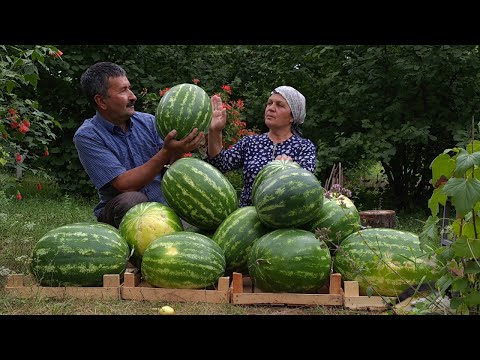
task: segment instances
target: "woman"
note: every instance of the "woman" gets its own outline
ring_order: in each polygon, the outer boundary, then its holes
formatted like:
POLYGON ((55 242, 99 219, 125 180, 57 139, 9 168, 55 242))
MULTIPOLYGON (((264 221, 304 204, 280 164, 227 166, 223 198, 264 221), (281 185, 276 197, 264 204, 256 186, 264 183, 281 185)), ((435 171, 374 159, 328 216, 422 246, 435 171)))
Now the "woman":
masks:
POLYGON ((223 172, 243 167, 243 176, 244 184, 240 198, 240 207, 251 205, 251 193, 254 180, 259 171, 269 162, 277 159, 292 160, 298 163, 301 167, 314 173, 316 168, 316 152, 315 145, 309 140, 302 137, 298 128, 304 121, 306 113, 305 102, 305 97, 293 87, 287 86, 279 86, 271 94, 265 107, 265 123, 269 131, 260 135, 253 135, 244 137, 230 149, 226 150, 222 149, 222 131, 226 123, 226 110, 223 108, 221 98, 217 95, 212 96, 213 113, 208 135, 208 156, 207 161, 223 172))

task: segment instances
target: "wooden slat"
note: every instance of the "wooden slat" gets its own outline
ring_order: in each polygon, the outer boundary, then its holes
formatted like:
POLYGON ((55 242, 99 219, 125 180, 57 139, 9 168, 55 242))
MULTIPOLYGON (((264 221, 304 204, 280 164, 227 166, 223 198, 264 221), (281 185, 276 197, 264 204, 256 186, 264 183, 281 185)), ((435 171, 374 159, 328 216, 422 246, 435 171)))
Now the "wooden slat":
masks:
POLYGON ((232 278, 232 292, 233 294, 238 293, 243 293, 243 275, 240 273, 234 272, 232 278))
POLYGON ((104 275, 103 276, 103 287, 119 287, 120 285, 120 276, 117 274, 106 274, 104 275))
POLYGON ((341 274, 337 273, 334 273, 330 275, 329 293, 332 294, 340 294, 342 293, 341 282, 341 274))
POLYGON ((23 274, 9 274, 7 278, 7 283, 6 287, 23 287, 24 283, 23 285, 24 278, 23 274))
POLYGON ((359 285, 357 281, 344 281, 344 296, 347 297, 358 297, 359 295, 359 285))
POLYGON ((121 298, 125 300, 150 301, 157 301, 161 300, 165 301, 186 302, 198 302, 221 303, 229 303, 229 291, 209 290, 185 289, 170 289, 162 288, 144 287, 141 286, 137 287, 121 287, 121 298))
POLYGON ((372 297, 364 296, 360 296, 356 297, 344 297, 344 307, 350 309, 375 309, 380 310, 389 308, 389 304, 383 300, 383 298, 379 296, 370 296, 372 297))
POLYGON ((232 303, 237 304, 275 304, 298 305, 336 305, 341 306, 343 303, 343 296, 336 294, 309 294, 287 293, 248 293, 238 294, 232 293, 232 303))

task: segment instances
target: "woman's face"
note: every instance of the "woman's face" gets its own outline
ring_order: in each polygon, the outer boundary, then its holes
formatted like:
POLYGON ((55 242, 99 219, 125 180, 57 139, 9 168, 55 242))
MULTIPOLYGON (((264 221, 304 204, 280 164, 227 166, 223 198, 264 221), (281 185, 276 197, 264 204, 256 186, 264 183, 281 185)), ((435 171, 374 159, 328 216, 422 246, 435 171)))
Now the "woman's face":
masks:
POLYGON ((269 129, 275 129, 290 128, 293 122, 293 118, 290 107, 285 99, 279 94, 272 94, 269 98, 265 110, 265 123, 269 129))

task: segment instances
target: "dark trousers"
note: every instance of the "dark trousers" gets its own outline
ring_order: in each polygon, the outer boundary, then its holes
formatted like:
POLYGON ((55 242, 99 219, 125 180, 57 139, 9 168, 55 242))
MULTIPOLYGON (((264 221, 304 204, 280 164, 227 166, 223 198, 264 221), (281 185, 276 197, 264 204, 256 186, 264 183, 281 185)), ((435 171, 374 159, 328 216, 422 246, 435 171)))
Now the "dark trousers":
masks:
POLYGON ((140 192, 126 192, 118 195, 111 199, 100 213, 97 219, 100 222, 106 223, 118 228, 121 221, 126 212, 131 208, 139 203, 148 202, 148 199, 146 195, 140 192))

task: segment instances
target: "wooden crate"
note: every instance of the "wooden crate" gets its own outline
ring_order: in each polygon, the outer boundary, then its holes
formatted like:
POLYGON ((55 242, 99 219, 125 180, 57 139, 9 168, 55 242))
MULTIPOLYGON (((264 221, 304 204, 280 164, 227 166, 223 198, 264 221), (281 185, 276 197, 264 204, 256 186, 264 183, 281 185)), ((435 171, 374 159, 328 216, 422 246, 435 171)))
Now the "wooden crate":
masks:
POLYGON ((357 281, 344 281, 344 307, 350 309, 357 309, 380 310, 385 310, 391 307, 392 303, 394 304, 396 298, 392 297, 380 296, 359 296, 359 285, 357 281))
POLYGON ((341 275, 337 273, 331 274, 328 288, 325 288, 326 293, 307 294, 293 293, 270 293, 262 292, 253 286, 250 277, 244 276, 240 273, 233 273, 231 292, 231 302, 234 304, 263 304, 272 305, 276 304, 314 306, 324 305, 333 306, 343 306, 343 291, 341 287, 341 275))
POLYGON ((140 273, 135 269, 125 273, 124 282, 120 290, 121 298, 125 300, 150 301, 164 301, 187 302, 227 303, 230 303, 229 281, 229 277, 220 277, 217 286, 216 290, 194 289, 181 289, 161 288, 153 287, 146 282, 142 281, 140 273))
POLYGON ((7 279, 7 283, 5 289, 6 292, 15 296, 23 298, 44 297, 60 299, 68 298, 89 299, 97 299, 120 300, 120 289, 121 277, 117 274, 103 275, 103 287, 74 287, 70 286, 62 287, 54 287, 38 286, 30 275, 26 276, 22 274, 10 274, 7 279))

